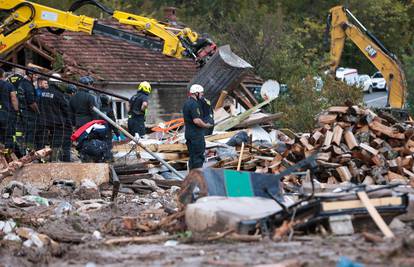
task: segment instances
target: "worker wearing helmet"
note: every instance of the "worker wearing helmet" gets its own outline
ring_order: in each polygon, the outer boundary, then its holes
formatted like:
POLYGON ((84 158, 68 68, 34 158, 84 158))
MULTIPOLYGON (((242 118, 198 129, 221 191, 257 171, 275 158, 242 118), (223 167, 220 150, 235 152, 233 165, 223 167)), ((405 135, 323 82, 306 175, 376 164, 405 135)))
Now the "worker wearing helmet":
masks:
MULTIPOLYGON (((71 97, 69 103, 71 112, 73 116, 72 121, 74 122, 76 129, 93 120, 98 119, 98 115, 93 111, 93 107, 99 108, 99 103, 98 103, 96 95, 94 95, 87 89, 81 87, 77 91, 74 96, 71 97)), ((93 79, 88 76, 83 77, 78 81, 82 84, 89 86, 93 84, 93 79)))
POLYGON ((147 110, 148 106, 148 102, 149 96, 152 90, 150 83, 144 81, 139 84, 137 93, 129 100, 129 104, 128 129, 131 134, 134 135, 138 134, 141 137, 145 135, 145 114, 147 110))
POLYGON ((200 85, 194 84, 190 87, 189 96, 183 107, 183 112, 185 127, 185 133, 186 143, 188 150, 190 158, 188 164, 190 170, 193 169, 202 168, 205 158, 204 154, 205 152, 205 141, 204 137, 205 133, 205 129, 213 127, 213 124, 205 123, 202 118, 203 115, 201 109, 199 101, 204 93, 204 88, 200 85))
POLYGON ((36 91, 34 85, 37 79, 36 70, 35 68, 28 68, 25 73, 25 76, 22 76, 23 72, 16 72, 15 74, 8 78, 9 82, 13 84, 17 91, 17 95, 19 102, 19 115, 17 120, 16 127, 15 138, 16 144, 21 150, 18 154, 24 155, 26 148, 30 150, 34 149, 35 135, 36 122, 38 118, 39 114, 39 109, 36 96, 36 91))

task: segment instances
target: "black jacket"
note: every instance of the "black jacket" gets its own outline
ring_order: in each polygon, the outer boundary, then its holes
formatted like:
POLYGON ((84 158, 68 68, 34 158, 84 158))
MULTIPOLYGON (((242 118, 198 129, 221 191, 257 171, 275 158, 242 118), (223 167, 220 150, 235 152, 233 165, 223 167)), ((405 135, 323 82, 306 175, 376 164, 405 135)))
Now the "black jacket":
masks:
POLYGON ((40 121, 45 125, 52 125, 67 126, 71 125, 69 106, 67 101, 63 93, 59 89, 54 86, 50 86, 49 89, 43 90, 41 92, 39 101, 40 115, 40 121))
POLYGON ((87 91, 82 89, 77 92, 70 100, 70 108, 76 128, 78 128, 87 123, 93 120, 98 119, 98 115, 93 111, 93 107, 97 105, 95 98, 87 91))

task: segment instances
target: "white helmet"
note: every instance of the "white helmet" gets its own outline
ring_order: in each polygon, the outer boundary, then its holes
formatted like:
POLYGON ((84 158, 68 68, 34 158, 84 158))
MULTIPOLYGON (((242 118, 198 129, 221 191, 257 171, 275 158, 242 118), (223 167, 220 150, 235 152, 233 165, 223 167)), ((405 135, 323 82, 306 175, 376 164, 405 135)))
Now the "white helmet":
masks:
POLYGON ((190 91, 188 91, 192 94, 199 93, 203 93, 204 91, 204 90, 203 86, 202 86, 198 84, 194 84, 190 87, 190 91))
MULTIPOLYGON (((62 82, 60 80, 53 78, 49 78, 49 81, 52 82, 62 82)), ((57 78, 61 78, 61 75, 57 73, 53 73, 52 76, 57 78)))

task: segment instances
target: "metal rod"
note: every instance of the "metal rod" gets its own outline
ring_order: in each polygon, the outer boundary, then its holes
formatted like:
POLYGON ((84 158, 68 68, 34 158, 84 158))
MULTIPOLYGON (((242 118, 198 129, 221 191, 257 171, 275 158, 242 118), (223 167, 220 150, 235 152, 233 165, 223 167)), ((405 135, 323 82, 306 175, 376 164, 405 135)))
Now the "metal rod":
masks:
POLYGON ((0 58, 0 63, 2 63, 17 68, 30 71, 37 74, 50 78, 56 79, 66 83, 76 85, 76 86, 91 90, 96 92, 101 93, 115 97, 124 100, 128 101, 129 100, 127 97, 123 96, 110 92, 109 92, 89 86, 82 84, 77 82, 71 81, 67 79, 56 77, 52 75, 44 73, 35 69, 30 68, 22 65, 17 64, 1 59, 0 58))
POLYGON ((357 23, 359 27, 361 27, 363 31, 367 32, 368 31, 366 27, 355 17, 349 9, 345 9, 346 13, 357 23))
POLYGON ((136 139, 127 131, 107 116, 103 113, 97 108, 93 106, 93 111, 95 112, 101 117, 119 130, 125 135, 156 159, 159 161, 171 171, 175 174, 182 179, 186 178, 181 174, 169 164, 142 144, 136 139))

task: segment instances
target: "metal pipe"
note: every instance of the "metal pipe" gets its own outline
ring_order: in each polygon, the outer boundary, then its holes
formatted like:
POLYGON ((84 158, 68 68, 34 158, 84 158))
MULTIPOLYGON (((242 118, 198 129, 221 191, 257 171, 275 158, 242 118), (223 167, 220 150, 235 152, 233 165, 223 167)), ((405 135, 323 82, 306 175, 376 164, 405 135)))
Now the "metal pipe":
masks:
POLYGON ((119 130, 125 135, 156 159, 159 161, 171 171, 175 174, 182 179, 185 177, 181 174, 169 164, 157 155, 151 151, 137 140, 127 131, 107 116, 103 113, 97 108, 93 106, 93 111, 95 112, 101 117, 119 130))
POLYGON ((32 72, 46 77, 55 79, 66 83, 75 85, 79 87, 83 88, 108 95, 124 100, 128 101, 129 100, 127 97, 110 92, 106 92, 106 91, 82 84, 77 82, 71 81, 67 79, 56 77, 52 75, 44 73, 40 71, 21 65, 17 64, 1 59, 0 58, 0 63, 2 63, 17 68, 30 71, 32 72))

